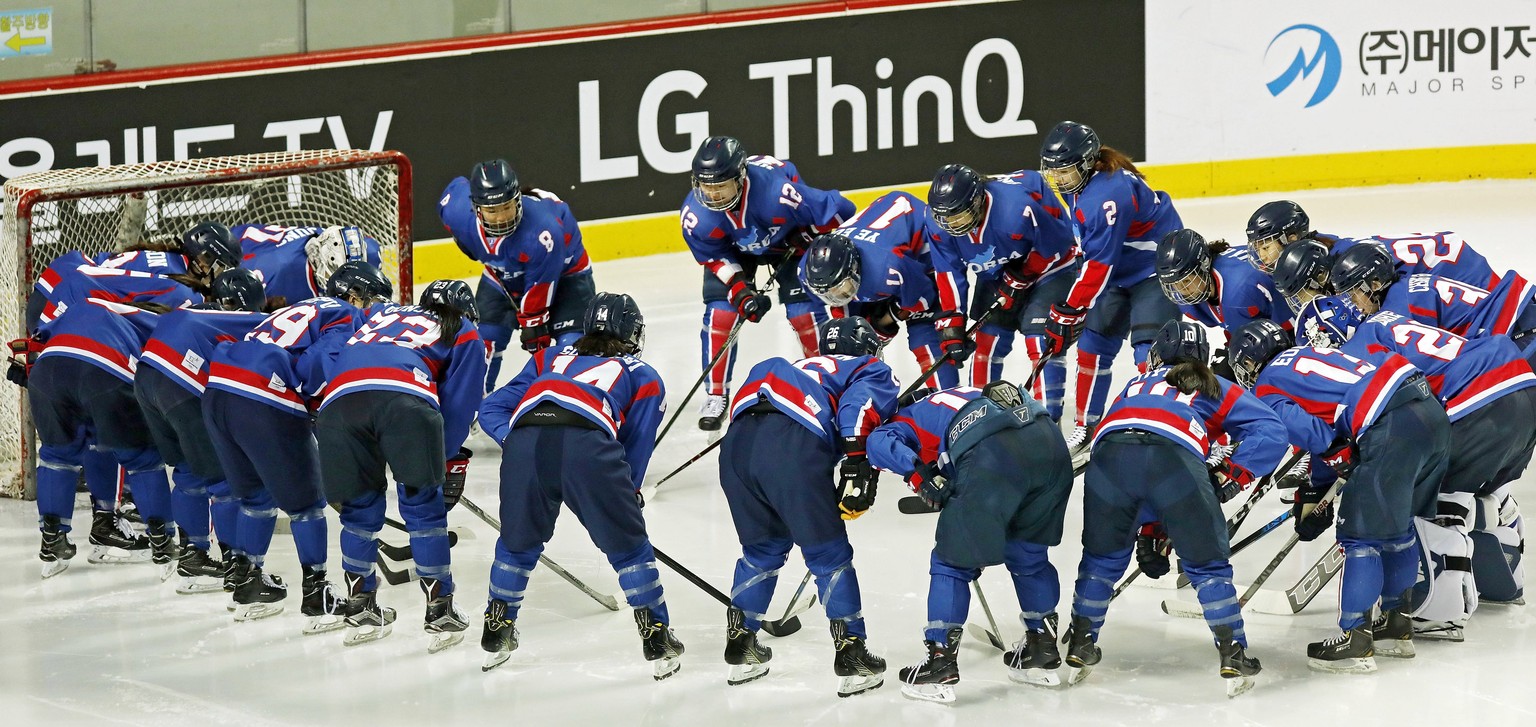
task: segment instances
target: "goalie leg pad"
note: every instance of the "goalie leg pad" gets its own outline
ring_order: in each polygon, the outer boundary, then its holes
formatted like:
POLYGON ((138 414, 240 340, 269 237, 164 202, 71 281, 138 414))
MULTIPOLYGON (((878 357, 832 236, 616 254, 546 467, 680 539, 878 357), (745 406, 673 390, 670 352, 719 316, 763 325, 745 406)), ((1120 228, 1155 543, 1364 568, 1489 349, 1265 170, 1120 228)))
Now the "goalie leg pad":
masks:
POLYGON ((1419 619, 1461 625, 1477 609, 1477 589, 1472 568, 1474 548, 1474 542, 1463 527, 1446 527, 1422 518, 1414 518, 1420 545, 1419 552, 1420 572, 1411 596, 1411 615, 1419 619))
POLYGON ((1475 544, 1473 555, 1473 568, 1478 590, 1482 598, 1491 602, 1511 603, 1523 600, 1523 522, 1518 506, 1507 485, 1486 496, 1477 498, 1475 530, 1470 534, 1475 544))

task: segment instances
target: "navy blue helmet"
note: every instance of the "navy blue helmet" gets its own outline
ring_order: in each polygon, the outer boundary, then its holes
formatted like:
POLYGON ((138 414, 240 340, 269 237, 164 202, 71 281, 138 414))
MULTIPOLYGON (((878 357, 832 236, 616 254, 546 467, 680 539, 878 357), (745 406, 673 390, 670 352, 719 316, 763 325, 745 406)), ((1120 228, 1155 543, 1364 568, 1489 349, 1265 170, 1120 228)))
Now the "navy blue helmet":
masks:
POLYGON ((1102 144, 1096 132, 1089 126, 1071 121, 1063 121, 1058 124, 1045 136, 1040 150, 1042 174, 1061 192, 1069 194, 1079 192, 1087 183, 1092 176, 1102 148, 1102 144))
POLYGON ((1148 352, 1148 368, 1175 364, 1187 360, 1208 364, 1210 349, 1204 329, 1201 325, 1188 321, 1170 320, 1161 327, 1148 352))
POLYGON ((1332 260, 1328 247, 1315 239, 1306 238, 1285 246, 1274 265, 1272 278, 1277 290, 1285 297, 1292 310, 1300 310, 1303 304, 1312 297, 1332 295, 1334 292, 1329 283, 1329 271, 1332 260), (1308 296, 1303 299, 1304 291, 1308 296))
POLYGON ((259 312, 263 310, 266 300, 264 285, 252 270, 240 268, 232 268, 221 273, 213 280, 208 300, 222 310, 235 311, 259 312))
POLYGON ((1291 332, 1270 319, 1258 319, 1245 324, 1233 334, 1228 348, 1229 354, 1228 360, 1239 385, 1251 390, 1261 372, 1275 356, 1295 345, 1295 340, 1291 332))
POLYGON ((1373 242, 1361 242, 1352 246, 1333 260, 1329 279, 1335 291, 1343 295, 1360 288, 1367 296, 1379 303, 1387 288, 1396 280, 1398 275, 1393 257, 1383 246, 1373 242))
POLYGON ((1326 348, 1338 348, 1351 337, 1365 317, 1361 310, 1341 295, 1315 298, 1302 307, 1297 315, 1298 339, 1312 346, 1326 348))
POLYGON ((927 201, 930 213, 940 228, 948 234, 956 236, 965 235, 979 225, 985 213, 986 202, 985 181, 972 167, 961 164, 950 164, 943 167, 936 173, 927 196, 927 201))
POLYGON ((643 315, 632 297, 626 294, 604 292, 596 295, 587 309, 583 322, 583 331, 585 335, 605 334, 618 339, 626 345, 630 355, 639 354, 643 348, 645 327, 643 315))
POLYGON ((819 297, 830 306, 843 306, 851 302, 857 294, 861 280, 861 258, 852 240, 840 233, 834 232, 819 236, 811 243, 804 256, 804 275, 807 286, 819 297))
POLYGON ((442 306, 455 310, 472 321, 479 321, 478 311, 473 293, 468 284, 461 280, 449 279, 435 280, 425 287, 418 298, 418 305, 425 306, 430 304, 442 306))
POLYGON ((195 261, 200 263, 214 275, 218 274, 229 268, 238 267, 241 259, 240 245, 235 241, 229 228, 217 221, 204 221, 184 233, 181 240, 183 252, 195 261))
POLYGON ((1205 239, 1198 233, 1191 229, 1184 228, 1168 233, 1158 243, 1155 254, 1155 266, 1159 284, 1167 298, 1174 303, 1184 305, 1194 305, 1205 301, 1213 292, 1212 275, 1213 260, 1205 239))
POLYGON ((505 159, 494 159, 475 164, 468 178, 470 200, 487 233, 499 237, 509 235, 516 229, 521 217, 521 188, 517 174, 505 159))
POLYGON ((1310 221, 1304 210, 1297 203, 1287 200, 1280 200, 1264 204, 1251 215, 1247 224, 1246 235, 1250 248, 1249 261, 1253 266, 1266 274, 1273 274, 1276 260, 1285 246, 1311 235, 1310 221))
POLYGON ((356 297, 372 303, 377 300, 390 300, 393 296, 393 285, 376 266, 365 261, 349 261, 344 263, 331 275, 326 286, 326 295, 336 298, 356 297))
POLYGON ((819 352, 823 355, 846 355, 851 356, 878 355, 883 345, 878 335, 869 321, 861 317, 831 318, 821 325, 819 333, 819 352))
POLYGON ((708 209, 718 211, 733 209, 738 203, 746 189, 746 171, 747 155, 738 139, 728 136, 714 136, 705 140, 696 151, 691 164, 691 182, 695 198, 708 209))

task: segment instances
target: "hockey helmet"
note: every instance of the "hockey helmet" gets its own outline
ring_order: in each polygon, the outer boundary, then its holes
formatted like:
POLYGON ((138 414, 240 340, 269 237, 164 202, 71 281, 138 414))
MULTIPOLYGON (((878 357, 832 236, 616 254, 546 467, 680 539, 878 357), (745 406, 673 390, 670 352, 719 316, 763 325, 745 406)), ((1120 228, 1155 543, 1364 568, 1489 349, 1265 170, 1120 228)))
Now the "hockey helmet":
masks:
POLYGON ((821 325, 819 333, 819 351, 821 355, 878 356, 883 345, 880 338, 869 321, 861 317, 845 317, 830 319, 821 325))
POLYGON ((941 230, 952 236, 966 235, 980 224, 985 214, 987 201, 984 179, 971 167, 961 164, 950 164, 943 167, 936 173, 927 196, 927 201, 931 215, 941 230))
POLYGON ((1297 203, 1287 200, 1280 200, 1264 204, 1251 215, 1247 224, 1246 235, 1250 248, 1249 263, 1268 276, 1273 274, 1276 261, 1285 246, 1311 235, 1310 221, 1306 213, 1297 203))
POLYGON ((1041 162, 1041 172, 1054 187, 1065 194, 1077 193, 1084 187, 1093 175, 1102 147, 1098 134, 1089 126, 1071 121, 1063 121, 1056 125, 1045 137, 1040 150, 1041 162))
POLYGON ((1245 324, 1234 333, 1229 344, 1229 362, 1238 383, 1249 390, 1253 388, 1259 375, 1275 356, 1295 345, 1294 336, 1278 323, 1268 319, 1258 319, 1245 324))
POLYGON ((208 300, 222 310, 237 311, 261 312, 266 303, 266 296, 263 283, 252 270, 240 268, 232 268, 221 273, 213 280, 208 300))
POLYGON ((468 284, 461 280, 445 279, 432 282, 423 289, 418 299, 418 306, 436 305, 453 309, 472 321, 479 321, 478 310, 473 293, 468 284))
POLYGON ((1338 348, 1349 339, 1365 317, 1360 310, 1344 296, 1335 295, 1315 298, 1302 306, 1297 316, 1298 339, 1312 346, 1324 348, 1338 348))
POLYGON ((196 264, 214 276, 239 265, 241 258, 240 246, 234 239, 228 227, 216 221, 205 221, 198 224, 183 234, 181 241, 182 251, 196 264))
POLYGON ((1367 315, 1377 312, 1388 288, 1396 281, 1398 274, 1393 256, 1381 245, 1374 242, 1360 242, 1351 246, 1333 261, 1329 276, 1334 291, 1346 295, 1367 315))
POLYGON ((365 305, 393 298, 393 285, 379 268, 368 262, 359 260, 345 262, 329 277, 326 287, 326 295, 338 299, 353 297, 365 301, 365 305))
POLYGON ((861 281, 861 259, 853 241, 838 231, 818 236, 808 248, 802 261, 802 273, 809 289, 830 306, 843 306, 853 301, 857 294, 861 281))
POLYGON ((1197 323, 1171 319, 1160 328, 1148 352, 1148 368, 1175 364, 1186 360, 1208 363, 1210 348, 1204 328, 1197 323))
POLYGON ((747 155, 738 139, 728 136, 713 136, 705 140, 696 151, 691 164, 691 183, 695 199, 709 210, 722 211, 733 209, 738 203, 746 190, 746 171, 747 155))
POLYGON ((1155 254, 1155 266, 1159 284, 1166 297, 1172 302, 1182 305, 1195 305, 1208 299, 1214 291, 1212 276, 1213 260, 1205 239, 1196 231, 1185 228, 1168 233, 1158 243, 1155 254))
POLYGON ((1328 248, 1314 239, 1306 238, 1286 245, 1273 266, 1272 278, 1277 290, 1288 302, 1292 310, 1299 311, 1305 303, 1317 297, 1335 294, 1329 282, 1329 269, 1332 261, 1328 248))
POLYGON ((634 299, 627 294, 603 292, 594 297, 586 312, 583 322, 583 331, 585 335, 603 334, 616 338, 625 344, 630 355, 637 355, 643 350, 645 327, 643 315, 634 299))
POLYGON ((519 224, 522 212, 521 189, 518 176, 507 161, 499 158, 477 163, 472 169, 468 178, 471 203, 486 232, 494 236, 503 237, 512 233, 519 224))

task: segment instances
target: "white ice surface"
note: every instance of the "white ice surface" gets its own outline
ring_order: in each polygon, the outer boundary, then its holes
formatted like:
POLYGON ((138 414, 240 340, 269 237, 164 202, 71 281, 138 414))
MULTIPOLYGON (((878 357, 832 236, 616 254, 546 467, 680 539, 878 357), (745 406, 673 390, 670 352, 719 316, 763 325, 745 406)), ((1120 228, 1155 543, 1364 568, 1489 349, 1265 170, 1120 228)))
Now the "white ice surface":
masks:
MULTIPOLYGON (((1250 725, 1536 724, 1536 620, 1527 608, 1485 606, 1471 621, 1465 644, 1421 643, 1417 660, 1380 660, 1380 673, 1363 677, 1321 675, 1305 668, 1304 644, 1332 634, 1337 586, 1331 586, 1299 617, 1249 614, 1246 631, 1265 668, 1255 691, 1231 701, 1224 696, 1207 630, 1201 622, 1167 617, 1156 608, 1167 587, 1133 587, 1113 606, 1103 636, 1104 661, 1085 683, 1066 691, 1011 685, 997 652, 967 637, 962 653, 958 704, 947 706, 904 701, 895 682, 896 669, 920 656, 933 517, 897 514, 903 484, 888 475, 876 509, 850 526, 873 650, 890 660, 886 687, 848 700, 837 699, 825 619, 817 608, 802 616, 804 630, 788 639, 763 638, 775 650, 771 675, 749 685, 727 688, 722 660, 724 608, 679 576, 662 569, 674 625, 688 648, 682 673, 660 684, 650 680, 628 611, 609 613, 544 569, 535 573, 521 618, 522 646, 500 670, 481 674, 478 615, 488 578, 495 533, 461 507, 449 519, 463 537, 453 554, 462 607, 476 622, 464 644, 431 657, 419 629, 423 600, 416 586, 384 587, 380 600, 401 611, 395 634, 382 642, 343 650, 339 633, 300 637, 298 570, 291 539, 277 535, 267 569, 290 580, 289 611, 258 623, 234 624, 220 595, 178 596, 146 566, 94 566, 86 563, 88 517, 82 499, 74 541, 82 548, 68 572, 40 582, 34 503, 0 499, 0 724, 404 724, 661 725, 910 724, 931 727, 980 723, 1250 725)), ((1445 184, 1294 193, 1320 230, 1342 233, 1452 229, 1461 232, 1498 265, 1536 273, 1536 181, 1445 184)), ((648 361, 664 374, 674 407, 698 373, 699 269, 685 253, 598 264, 599 287, 633 293, 648 317, 648 361)), ((645 511, 654 543, 723 590, 728 588, 737 548, 711 455, 665 486, 645 511)), ((567 511, 546 553, 602 592, 619 590, 612 571, 567 511)), ((1270 195, 1179 202, 1184 221, 1210 238, 1240 239, 1247 216, 1270 195)), ((738 376, 755 360, 799 350, 779 310, 745 331, 738 376)), ((653 479, 672 469, 708 443, 694 425, 697 397, 652 460, 653 479)), ((1007 641, 1022 635, 1007 575, 997 567, 982 578, 1007 641)), ((1080 510, 1075 498, 1068 514, 1066 543, 1050 553, 1062 579, 1064 617, 1079 555, 1080 510)), ((482 448, 471 469, 470 497, 495 512, 497 453, 482 448)), ((1235 562, 1240 585, 1255 575, 1289 531, 1284 528, 1235 562)), ((805 570, 797 554, 783 572, 772 612, 777 615, 805 570)), ((1322 545, 1295 552, 1271 583, 1289 585, 1322 545)), ((898 375, 910 382, 916 367, 900 341, 889 349, 898 375)), ((1249 529, 1283 510, 1273 494, 1254 512, 1249 529)), ((1008 361, 1008 377, 1018 381, 1028 372, 1021 354, 1008 361)), ((1128 351, 1114 363, 1118 382, 1131 370, 1128 351)), ((341 579, 333 517, 332 577, 341 579)), ((524 355, 511 352, 503 376, 514 374, 524 355)), ((1536 504, 1529 477, 1516 492, 1536 504)), ((403 534, 386 529, 384 538, 402 544, 403 534)))

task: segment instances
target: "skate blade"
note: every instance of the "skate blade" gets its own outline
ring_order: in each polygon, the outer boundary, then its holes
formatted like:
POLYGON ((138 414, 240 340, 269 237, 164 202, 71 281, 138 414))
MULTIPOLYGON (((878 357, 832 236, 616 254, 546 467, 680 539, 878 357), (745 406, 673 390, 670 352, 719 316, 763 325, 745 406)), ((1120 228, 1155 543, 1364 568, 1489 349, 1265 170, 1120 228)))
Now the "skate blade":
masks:
POLYGON ((184 576, 176 588, 177 593, 183 595, 191 595, 222 592, 222 579, 217 577, 184 576))
POLYGON ((1338 660, 1323 660, 1312 658, 1308 658, 1308 667, 1313 670, 1330 673, 1345 674, 1369 674, 1377 671, 1377 666, 1374 657, 1367 657, 1363 658, 1353 658, 1338 660))
POLYGON ((302 630, 302 635, 314 635, 332 632, 347 627, 344 618, 338 614, 322 614, 307 617, 307 621, 302 630))
POLYGON ((511 650, 487 653, 481 667, 482 672, 488 672, 505 663, 510 660, 511 650))
POLYGON ((238 622, 248 622, 262 619, 277 615, 283 612, 284 608, 281 603, 253 603, 251 604, 236 604, 234 610, 234 619, 238 622))
POLYGON ((1069 676, 1067 682, 1068 686, 1076 685, 1086 679, 1092 671, 1093 666, 1075 667, 1069 667, 1069 676))
POLYGON ((1016 683, 1045 687, 1058 687, 1062 683, 1056 669, 1033 668, 1023 669, 1015 669, 1009 668, 1009 679, 1016 683))
POLYGON ((841 677, 838 689, 838 696, 844 698, 876 689, 883 685, 883 676, 878 674, 871 675, 856 675, 841 677))
POLYGON ((436 654, 460 643, 464 640, 464 632, 443 631, 441 632, 428 632, 431 638, 428 648, 428 654, 436 654))
POLYGON ((1484 597, 1479 597, 1479 604, 1484 605, 1507 606, 1523 606, 1527 603, 1524 598, 1520 597, 1510 600, 1497 600, 1484 597))
POLYGON ((169 561, 165 563, 155 563, 160 582, 164 583, 169 580, 175 571, 175 563, 169 561))
POLYGON ((149 550, 127 550, 106 546, 93 546, 87 562, 94 564, 103 564, 112 565, 148 563, 151 559, 149 550))
POLYGON ((1419 639, 1426 639, 1446 641, 1456 643, 1460 643, 1465 640, 1464 633, 1460 627, 1447 624, 1438 624, 1430 626, 1423 626, 1415 624, 1414 629, 1414 638, 1419 639))
POLYGON ((1412 640, 1403 640, 1394 639, 1374 642, 1375 655, 1385 657, 1406 659, 1416 657, 1416 650, 1412 640))
POLYGON ((1239 696, 1252 690, 1256 683, 1252 677, 1238 676, 1224 679, 1227 698, 1233 698, 1239 696))
POLYGON ((660 659, 653 662, 653 680, 660 681, 669 678, 681 670, 681 663, 679 657, 673 656, 660 659))
POLYGON ((41 578, 47 579, 60 574, 68 568, 68 561, 64 560, 56 560, 58 561, 43 562, 41 568, 41 578))
POLYGON ((769 673, 769 667, 764 664, 745 664, 731 666, 727 682, 730 686, 742 685, 761 678, 769 673))
POLYGON ((954 703, 956 697, 954 686, 945 684, 903 684, 901 688, 901 695, 913 700, 947 704, 954 703))
POLYGON ((343 646, 356 646, 380 640, 388 636, 392 631, 392 624, 386 624, 382 626, 365 626, 349 627, 347 635, 343 639, 343 646))

